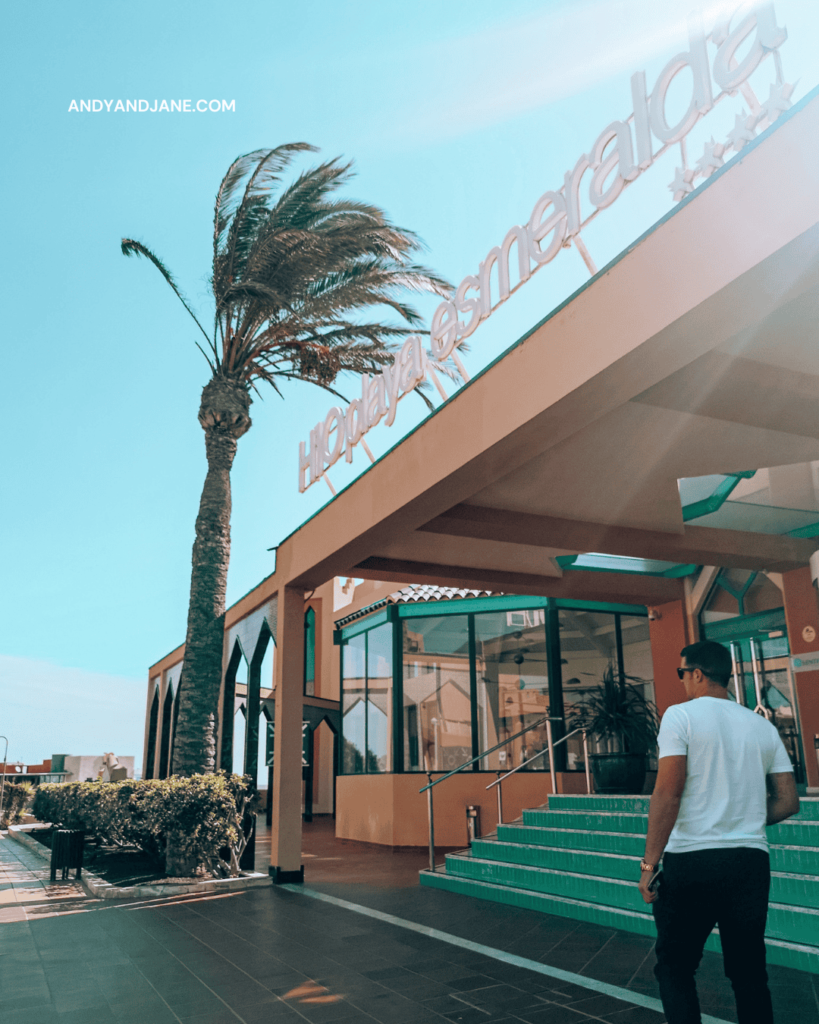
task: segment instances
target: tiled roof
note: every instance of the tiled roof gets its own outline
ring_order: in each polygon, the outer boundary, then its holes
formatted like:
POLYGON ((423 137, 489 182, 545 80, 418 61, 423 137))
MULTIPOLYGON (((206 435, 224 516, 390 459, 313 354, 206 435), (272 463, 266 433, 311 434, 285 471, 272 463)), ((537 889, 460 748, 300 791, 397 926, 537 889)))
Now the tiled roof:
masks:
POLYGON ((472 598, 492 596, 493 592, 485 590, 411 584, 370 605, 335 621, 336 628, 340 628, 356 620, 371 614, 375 611, 390 604, 403 604, 472 598))

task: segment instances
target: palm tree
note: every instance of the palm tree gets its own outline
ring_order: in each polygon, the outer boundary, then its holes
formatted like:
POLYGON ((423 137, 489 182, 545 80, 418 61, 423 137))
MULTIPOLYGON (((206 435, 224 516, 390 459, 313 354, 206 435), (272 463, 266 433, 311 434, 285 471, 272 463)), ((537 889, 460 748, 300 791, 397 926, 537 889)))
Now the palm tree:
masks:
POLYGON ((202 392, 198 419, 204 431, 208 467, 196 523, 184 665, 178 689, 178 724, 173 750, 173 773, 182 774, 215 770, 226 586, 230 552, 231 470, 238 440, 250 427, 251 392, 261 380, 281 395, 280 380, 293 379, 310 382, 335 394, 336 379, 343 371, 368 372, 389 361, 399 339, 420 329, 421 317, 399 294, 406 289, 449 296, 449 283, 410 260, 421 246, 416 236, 391 224, 379 208, 334 195, 351 178, 351 166, 334 159, 302 172, 285 188, 282 174, 297 154, 316 149, 302 142, 248 153, 232 162, 218 189, 214 211, 212 288, 215 304, 212 336, 205 331, 162 261, 140 241, 122 239, 122 254, 144 256, 155 265, 201 330, 207 344, 200 346, 212 375, 202 392), (405 323, 397 325, 380 320, 378 307, 389 307, 405 323))

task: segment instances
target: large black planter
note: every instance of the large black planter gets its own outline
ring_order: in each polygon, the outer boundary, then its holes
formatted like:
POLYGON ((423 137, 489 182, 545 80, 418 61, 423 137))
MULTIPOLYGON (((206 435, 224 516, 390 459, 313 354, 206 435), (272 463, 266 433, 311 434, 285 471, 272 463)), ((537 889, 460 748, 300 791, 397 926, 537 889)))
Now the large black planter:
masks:
POLYGON ((596 793, 626 795, 641 794, 644 788, 646 773, 646 757, 642 754, 615 753, 589 755, 596 793))

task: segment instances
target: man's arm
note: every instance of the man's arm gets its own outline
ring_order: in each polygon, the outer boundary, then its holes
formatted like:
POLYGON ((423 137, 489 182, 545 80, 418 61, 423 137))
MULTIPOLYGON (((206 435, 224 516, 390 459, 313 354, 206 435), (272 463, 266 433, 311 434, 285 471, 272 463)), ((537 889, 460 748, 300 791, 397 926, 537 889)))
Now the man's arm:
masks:
MULTIPOLYGON (((648 863, 656 866, 661 858, 670 834, 676 821, 686 780, 687 757, 683 755, 672 755, 659 759, 657 779, 651 798, 644 860, 648 863)), ((652 903, 658 895, 648 887, 655 876, 656 872, 641 872, 639 888, 645 903, 652 903)))
POLYGON ((796 788, 793 772, 783 772, 766 775, 767 799, 767 814, 766 825, 775 824, 799 812, 800 803, 796 788))

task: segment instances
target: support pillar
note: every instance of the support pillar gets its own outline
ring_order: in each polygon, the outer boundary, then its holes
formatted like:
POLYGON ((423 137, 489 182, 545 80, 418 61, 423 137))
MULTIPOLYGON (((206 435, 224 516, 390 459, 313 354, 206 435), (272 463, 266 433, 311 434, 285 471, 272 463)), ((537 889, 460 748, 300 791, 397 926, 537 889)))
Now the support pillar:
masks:
MULTIPOLYGON (((782 573, 783 593, 787 628, 791 655, 798 657, 814 654, 819 650, 819 609, 817 605, 817 596, 812 584, 809 566, 782 573)), ((813 738, 819 734, 819 670, 795 671, 794 677, 808 787, 819 788, 819 770, 813 738)))
POLYGON ((275 756, 273 778, 270 873, 275 883, 303 882, 303 867, 301 861, 302 818, 301 809, 302 787, 302 725, 304 641, 304 593, 302 588, 284 587, 279 591, 277 637, 275 715, 275 756))
POLYGON ((692 642, 687 635, 685 600, 679 600, 651 608, 649 621, 650 639, 654 676, 654 692, 658 712, 661 716, 669 706, 686 701, 687 697, 684 687, 677 676, 676 670, 680 663, 680 650, 692 642))

